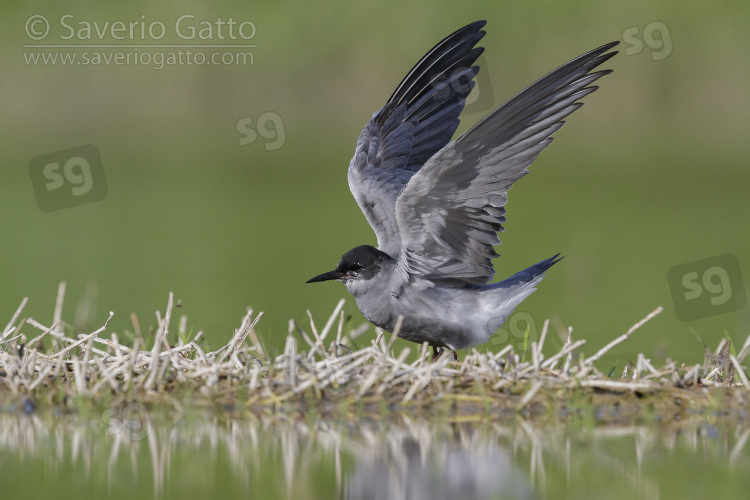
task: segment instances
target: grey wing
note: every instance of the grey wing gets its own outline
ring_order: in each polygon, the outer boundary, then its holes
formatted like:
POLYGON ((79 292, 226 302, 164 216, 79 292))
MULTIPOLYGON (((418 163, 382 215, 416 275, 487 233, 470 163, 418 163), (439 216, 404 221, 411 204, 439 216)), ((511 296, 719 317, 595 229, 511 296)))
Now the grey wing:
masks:
POLYGON ((464 283, 485 284, 494 276, 492 259, 498 256, 492 246, 500 243, 496 233, 504 230, 507 190, 519 179, 528 173, 528 167, 542 150, 551 143, 553 133, 563 126, 565 117, 583 105, 577 101, 599 88, 590 84, 611 70, 591 71, 617 53, 608 51, 620 42, 612 42, 578 57, 542 78, 485 118, 455 141, 438 151, 408 183, 397 200, 396 212, 402 240, 402 248, 392 289, 392 294, 397 295, 411 274, 434 280, 457 280, 464 283))
POLYGON ((376 234, 379 248, 396 259, 401 246, 395 212, 396 200, 403 188, 428 159, 449 142, 459 124, 459 116, 464 106, 465 99, 473 87, 473 79, 479 68, 471 66, 484 49, 473 46, 486 34, 481 29, 486 21, 479 21, 461 28, 441 41, 416 64, 399 85, 381 110, 373 116, 359 137, 355 153, 348 170, 348 179, 351 192, 376 234))

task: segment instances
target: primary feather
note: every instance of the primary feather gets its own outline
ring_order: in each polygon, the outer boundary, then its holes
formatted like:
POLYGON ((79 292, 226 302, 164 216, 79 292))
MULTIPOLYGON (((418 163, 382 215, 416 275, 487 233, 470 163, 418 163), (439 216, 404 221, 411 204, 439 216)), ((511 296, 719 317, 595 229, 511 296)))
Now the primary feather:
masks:
POLYGON ((459 124, 459 116, 464 106, 465 99, 473 87, 473 79, 479 68, 471 66, 484 49, 473 47, 485 34, 481 29, 487 22, 479 21, 458 30, 441 41, 416 64, 396 89, 384 107, 373 116, 360 135, 348 172, 349 186, 356 200, 376 234, 379 248, 396 259, 401 247, 395 212, 396 200, 404 187, 425 162, 449 142, 459 124))

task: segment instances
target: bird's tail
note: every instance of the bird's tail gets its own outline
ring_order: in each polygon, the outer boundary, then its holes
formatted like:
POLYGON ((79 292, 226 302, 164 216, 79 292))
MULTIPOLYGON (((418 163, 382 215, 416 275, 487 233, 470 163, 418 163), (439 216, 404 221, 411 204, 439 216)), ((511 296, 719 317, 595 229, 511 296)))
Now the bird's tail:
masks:
POLYGON ((488 294, 488 300, 492 301, 497 315, 491 318, 487 326, 491 334, 502 326, 518 305, 535 290, 535 286, 543 279, 545 271, 562 259, 558 254, 550 258, 543 260, 516 274, 500 282, 490 285, 492 289, 488 294))

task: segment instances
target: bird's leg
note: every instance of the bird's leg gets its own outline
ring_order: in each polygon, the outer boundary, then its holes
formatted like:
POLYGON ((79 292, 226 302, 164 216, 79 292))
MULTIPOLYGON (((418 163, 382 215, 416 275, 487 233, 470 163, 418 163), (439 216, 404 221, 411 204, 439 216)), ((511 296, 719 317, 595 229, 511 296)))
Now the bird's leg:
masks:
POLYGON ((433 345, 432 347, 433 351, 433 355, 432 360, 433 364, 443 353, 443 349, 444 348, 433 345))
MULTIPOLYGON (((433 355, 432 362, 437 361, 444 352, 444 348, 433 345, 433 355)), ((451 355, 453 361, 458 361, 456 352, 453 348, 445 347, 450 351, 451 355)))

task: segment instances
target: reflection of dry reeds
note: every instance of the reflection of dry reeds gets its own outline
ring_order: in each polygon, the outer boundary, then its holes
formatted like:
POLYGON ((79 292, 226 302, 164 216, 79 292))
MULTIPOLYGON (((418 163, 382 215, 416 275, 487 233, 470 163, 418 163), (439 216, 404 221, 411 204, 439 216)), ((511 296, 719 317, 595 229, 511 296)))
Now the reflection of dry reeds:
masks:
MULTIPOLYGON (((45 414, 20 415, 0 414, 0 450, 9 461, 14 457, 38 458, 54 472, 71 463, 86 479, 104 476, 109 490, 132 489, 134 478, 144 474, 156 495, 168 488, 171 482, 185 480, 179 468, 185 465, 184 456, 226 457, 232 478, 252 493, 259 479, 284 498, 313 498, 311 486, 320 472, 319 464, 331 463, 337 494, 327 498, 389 498, 393 499, 496 498, 501 490, 504 498, 535 498, 559 484, 561 476, 570 487, 591 483, 591 462, 595 460, 597 473, 624 477, 622 483, 632 498, 660 499, 661 469, 652 468, 653 463, 663 461, 663 455, 704 457, 712 466, 736 471, 739 478, 750 465, 747 443, 750 430, 741 426, 713 427, 707 420, 675 422, 673 426, 604 426, 569 429, 565 424, 554 423, 538 426, 519 417, 508 423, 492 422, 481 425, 428 421, 399 415, 385 423, 363 418, 353 426, 351 421, 289 419, 288 415, 278 414, 260 418, 215 418, 210 410, 176 420, 166 412, 143 415, 143 426, 115 425, 110 421, 45 414)), ((210 466, 204 479, 212 482, 210 466)))
POLYGON ((662 310, 658 308, 589 358, 580 353, 585 340, 572 340, 570 332, 560 351, 547 358, 542 352, 550 322, 545 322, 539 341, 531 343, 530 356, 519 357, 511 344, 496 353, 472 351, 461 361, 453 363, 447 355, 430 363, 427 344, 420 347, 415 361, 406 361, 412 351, 407 347, 396 355, 392 348, 397 335, 388 337, 380 331, 371 346, 352 351, 343 328, 343 299, 320 331, 310 316, 310 333, 291 321, 283 355, 273 357, 265 353, 254 329, 262 315, 249 310, 228 344, 212 352, 198 344, 202 333, 185 342, 185 317, 181 318, 177 345, 167 342, 175 304, 171 293, 164 316, 157 312, 158 327, 150 350, 134 320, 137 337, 131 347, 122 344, 115 333, 106 334, 113 312, 101 328, 73 339, 64 335, 61 322, 64 287, 61 283, 52 326, 45 326, 31 318, 20 318, 27 300, 23 301, 0 336, 0 386, 8 397, 27 397, 32 402, 63 403, 68 395, 86 398, 111 397, 150 403, 183 401, 188 393, 196 404, 204 399, 258 411, 318 412, 329 415, 349 411, 348 404, 357 404, 360 411, 377 413, 392 410, 410 413, 428 409, 434 414, 464 418, 521 413, 534 415, 565 412, 584 403, 618 408, 611 417, 623 417, 624 408, 632 408, 636 417, 645 394, 650 411, 688 412, 715 409, 719 398, 731 407, 748 407, 748 380, 741 363, 750 351, 750 336, 735 357, 724 343, 701 364, 686 366, 671 362, 657 370, 642 353, 620 379, 611 379, 596 368, 595 362, 662 310), (42 332, 29 340, 21 330, 30 327, 42 332), (298 349, 298 336, 307 346, 307 350, 298 349))

